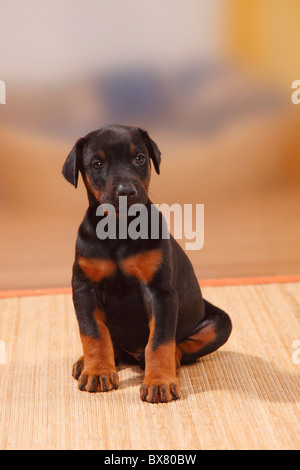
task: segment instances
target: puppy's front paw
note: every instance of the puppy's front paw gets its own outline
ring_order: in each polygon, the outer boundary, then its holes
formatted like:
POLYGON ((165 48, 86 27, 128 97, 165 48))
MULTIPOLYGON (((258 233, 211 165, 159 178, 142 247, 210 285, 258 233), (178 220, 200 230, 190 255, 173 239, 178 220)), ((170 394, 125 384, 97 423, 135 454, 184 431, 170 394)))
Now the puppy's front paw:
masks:
POLYGON ((152 403, 156 403, 160 402, 164 403, 179 399, 180 398, 179 385, 174 381, 169 381, 171 382, 164 381, 162 382, 158 380, 155 380, 148 383, 146 381, 141 385, 140 390, 140 396, 142 401, 146 401, 152 403), (168 382, 164 384, 163 382, 168 382))
POLYGON ((117 372, 114 370, 105 369, 97 371, 96 373, 91 371, 85 370, 84 365, 84 360, 83 355, 73 366, 72 376, 79 382, 78 386, 81 391, 87 391, 91 393, 99 392, 103 392, 118 388, 119 384, 119 380, 117 372))
POLYGON ((79 384, 79 389, 82 391, 87 391, 91 393, 100 392, 105 392, 113 389, 117 389, 119 385, 119 381, 117 372, 112 370, 108 371, 109 370, 101 370, 96 373, 97 374, 86 371, 84 368, 78 380, 79 384))
POLYGON ((72 376, 77 380, 78 380, 80 376, 84 366, 84 358, 82 355, 73 365, 72 372, 72 376))

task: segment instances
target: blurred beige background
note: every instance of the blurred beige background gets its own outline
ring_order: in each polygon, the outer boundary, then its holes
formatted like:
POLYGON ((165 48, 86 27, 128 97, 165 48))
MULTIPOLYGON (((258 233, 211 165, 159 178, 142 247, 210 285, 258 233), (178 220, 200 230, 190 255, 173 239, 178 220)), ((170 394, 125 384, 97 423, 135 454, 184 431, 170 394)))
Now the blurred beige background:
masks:
POLYGON ((83 184, 76 190, 62 178, 61 168, 77 137, 110 122, 137 125, 147 129, 162 151, 161 175, 152 174, 151 197, 154 203, 205 204, 205 239, 203 250, 188 252, 199 278, 210 278, 300 274, 300 205, 299 108, 291 103, 291 82, 300 78, 300 62, 296 47, 300 39, 300 6, 298 1, 254 0, 250 2, 211 0, 155 0, 151 2, 138 0, 55 0, 51 2, 2 0, 0 8, 1 21, 0 40, 0 79, 5 81, 7 90, 6 105, 0 105, 0 290, 68 286, 70 282, 76 232, 87 205, 83 184))

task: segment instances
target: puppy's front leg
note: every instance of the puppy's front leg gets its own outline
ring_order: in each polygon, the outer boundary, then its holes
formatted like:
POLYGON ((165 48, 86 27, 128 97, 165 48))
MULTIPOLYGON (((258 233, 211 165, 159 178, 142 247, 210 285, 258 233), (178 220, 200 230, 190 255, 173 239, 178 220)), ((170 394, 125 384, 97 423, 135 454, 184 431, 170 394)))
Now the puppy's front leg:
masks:
POLYGON ((176 375, 176 343, 175 339, 178 311, 178 300, 175 291, 171 288, 164 289, 162 288, 153 292, 148 287, 144 287, 143 297, 147 305, 147 309, 149 313, 149 337, 147 345, 145 349, 145 377, 140 389, 141 400, 153 403, 158 402, 168 402, 174 399, 178 399, 180 395, 176 375))
POLYGON ((110 334, 105 322, 105 313, 101 309, 97 307, 93 293, 89 283, 84 280, 74 276, 72 281, 73 289, 73 300, 79 326, 81 340, 83 348, 83 355, 73 366, 73 377, 79 381, 79 390, 91 392, 101 392, 110 390, 114 388, 118 388, 118 375, 116 371, 113 346, 110 334))

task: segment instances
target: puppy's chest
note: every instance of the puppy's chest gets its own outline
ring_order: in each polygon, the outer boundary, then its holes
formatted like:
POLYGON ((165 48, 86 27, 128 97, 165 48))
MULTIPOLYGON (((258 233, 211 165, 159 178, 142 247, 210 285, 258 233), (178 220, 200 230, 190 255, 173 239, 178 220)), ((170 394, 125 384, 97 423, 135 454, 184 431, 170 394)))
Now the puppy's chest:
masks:
POLYGON ((160 248, 151 250, 125 256, 97 257, 86 257, 78 254, 77 262, 87 278, 93 282, 98 283, 109 279, 113 280, 116 276, 120 277, 133 278, 143 283, 150 283, 161 267, 163 257, 160 248))

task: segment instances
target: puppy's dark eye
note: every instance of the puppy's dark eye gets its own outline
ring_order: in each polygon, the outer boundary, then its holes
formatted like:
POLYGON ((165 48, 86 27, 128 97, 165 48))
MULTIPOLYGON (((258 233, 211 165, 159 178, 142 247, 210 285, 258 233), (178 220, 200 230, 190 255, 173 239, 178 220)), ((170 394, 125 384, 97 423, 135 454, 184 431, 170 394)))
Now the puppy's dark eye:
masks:
POLYGON ((93 164, 93 168, 95 169, 99 169, 101 166, 101 162, 99 161, 95 161, 93 164))
POLYGON ((135 158, 135 162, 138 164, 143 164, 145 161, 145 156, 141 154, 138 154, 135 158))

